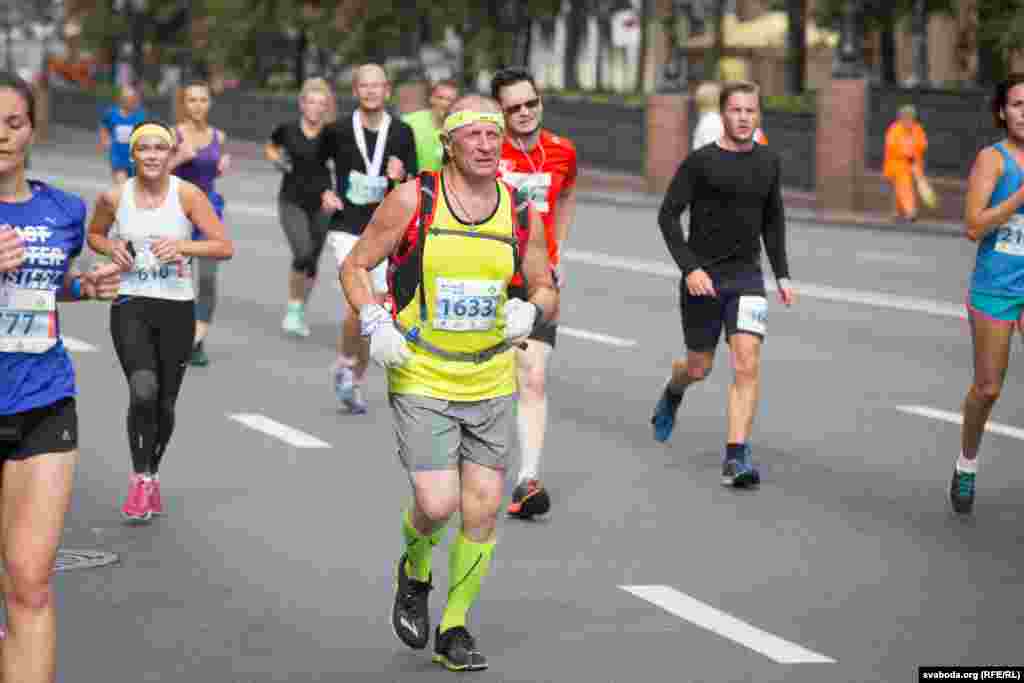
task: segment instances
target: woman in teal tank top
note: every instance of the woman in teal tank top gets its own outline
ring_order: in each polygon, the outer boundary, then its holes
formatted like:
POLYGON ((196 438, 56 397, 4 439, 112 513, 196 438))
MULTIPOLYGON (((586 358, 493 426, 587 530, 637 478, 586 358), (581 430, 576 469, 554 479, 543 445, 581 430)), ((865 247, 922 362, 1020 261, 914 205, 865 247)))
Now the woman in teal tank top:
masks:
POLYGON ((1001 391, 1009 361, 1010 343, 1013 331, 1024 327, 1024 74, 1012 74, 996 87, 991 109, 996 126, 1006 131, 1006 139, 979 152, 968 180, 965 216, 966 236, 972 241, 980 242, 967 302, 974 354, 974 378, 964 401, 961 451, 955 462, 950 489, 950 501, 956 513, 969 514, 973 508, 980 441, 991 411, 1001 391))

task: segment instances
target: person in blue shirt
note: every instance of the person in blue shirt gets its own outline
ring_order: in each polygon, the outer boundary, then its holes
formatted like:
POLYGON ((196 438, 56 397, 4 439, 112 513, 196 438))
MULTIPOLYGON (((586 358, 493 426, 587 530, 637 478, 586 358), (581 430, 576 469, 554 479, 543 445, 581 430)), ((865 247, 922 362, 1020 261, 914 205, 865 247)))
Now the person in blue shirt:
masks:
POLYGON ((955 460, 950 489, 950 502, 956 513, 969 514, 973 509, 980 442, 992 409, 1001 392, 1007 373, 1012 335, 1024 326, 1024 73, 1016 73, 997 85, 992 102, 992 112, 996 127, 1005 131, 1006 139, 979 151, 968 180, 965 208, 966 237, 979 244, 967 298, 967 305, 973 345, 973 379, 963 403, 963 422, 960 454, 955 460))
POLYGON ((149 118, 141 104, 139 91, 135 86, 125 85, 121 90, 118 103, 110 105, 103 114, 99 131, 101 152, 108 152, 114 182, 120 184, 134 175, 129 148, 129 137, 136 126, 149 118))
POLYGON ((56 302, 95 298, 113 299, 120 285, 120 266, 111 264, 80 274, 70 266, 85 242, 85 204, 79 197, 25 177, 25 164, 35 129, 34 99, 30 85, 13 74, 0 72, 0 469, 0 517, 3 521, 0 555, 7 576, 2 585, 7 615, 7 632, 0 664, 0 680, 28 683, 51 683, 56 680, 56 623, 51 574, 70 501, 78 438, 75 377, 70 358, 61 340, 60 318, 56 302))

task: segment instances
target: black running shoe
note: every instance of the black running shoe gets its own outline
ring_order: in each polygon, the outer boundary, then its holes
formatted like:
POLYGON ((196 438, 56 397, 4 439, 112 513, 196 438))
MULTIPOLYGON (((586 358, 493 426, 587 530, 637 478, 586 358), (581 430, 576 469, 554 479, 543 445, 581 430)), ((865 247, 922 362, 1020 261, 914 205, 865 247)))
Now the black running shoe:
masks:
POLYGON ((429 617, 428 596, 433 587, 430 581, 422 582, 408 576, 406 569, 407 556, 403 553, 396 571, 396 591, 393 610, 392 624, 395 635, 406 645, 414 649, 424 649, 429 641, 429 617))
POLYGON ((530 479, 517 485, 513 492, 512 501, 507 510, 508 515, 522 519, 529 519, 536 515, 545 515, 550 509, 550 496, 539 480, 535 479, 530 479))
POLYGON ((959 471, 955 466, 950 487, 950 502, 955 512, 959 514, 972 514, 975 493, 976 473, 959 471))
POLYGON ((442 633, 438 630, 435 637, 435 653, 432 660, 451 671, 469 671, 482 670, 488 668, 487 658, 476 649, 475 640, 465 627, 457 626, 449 629, 442 633))
POLYGON ((723 486, 738 488, 756 487, 760 485, 760 474, 758 468, 752 463, 749 446, 739 458, 730 459, 727 456, 723 462, 721 482, 723 486))

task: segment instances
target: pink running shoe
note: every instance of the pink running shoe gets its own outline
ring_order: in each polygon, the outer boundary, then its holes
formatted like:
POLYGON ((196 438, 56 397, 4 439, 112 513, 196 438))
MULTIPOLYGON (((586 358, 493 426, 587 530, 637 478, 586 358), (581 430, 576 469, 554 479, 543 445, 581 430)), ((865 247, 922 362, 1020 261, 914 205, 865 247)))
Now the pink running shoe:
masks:
POLYGON ((150 496, 150 503, 149 507, 153 516, 159 516, 164 514, 164 512, 160 490, 160 483, 157 475, 152 475, 151 480, 152 488, 150 496))
POLYGON ((147 522, 152 518, 151 499, 153 486, 150 480, 138 474, 132 474, 130 480, 130 486, 128 495, 121 509, 122 514, 127 521, 134 522, 147 522))

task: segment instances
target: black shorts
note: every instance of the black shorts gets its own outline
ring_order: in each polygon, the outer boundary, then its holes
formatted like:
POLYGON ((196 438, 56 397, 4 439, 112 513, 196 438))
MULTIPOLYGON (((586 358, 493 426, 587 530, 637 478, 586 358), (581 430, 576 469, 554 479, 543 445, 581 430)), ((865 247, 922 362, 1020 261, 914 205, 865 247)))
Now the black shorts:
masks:
POLYGON ((69 396, 49 405, 10 415, 0 416, 0 463, 9 460, 23 460, 38 455, 69 452, 78 449, 78 423, 75 399, 69 396))
POLYGON ((738 332, 754 335, 763 341, 766 331, 767 303, 763 281, 758 285, 752 282, 744 283, 740 286, 726 285, 722 287, 715 283, 717 297, 689 295, 684 278, 680 287, 681 314, 685 343, 688 350, 699 352, 709 352, 716 348, 724 326, 727 339, 738 332))
POLYGON ((536 324, 527 339, 543 342, 554 348, 556 343, 557 327, 557 322, 541 321, 536 324))

